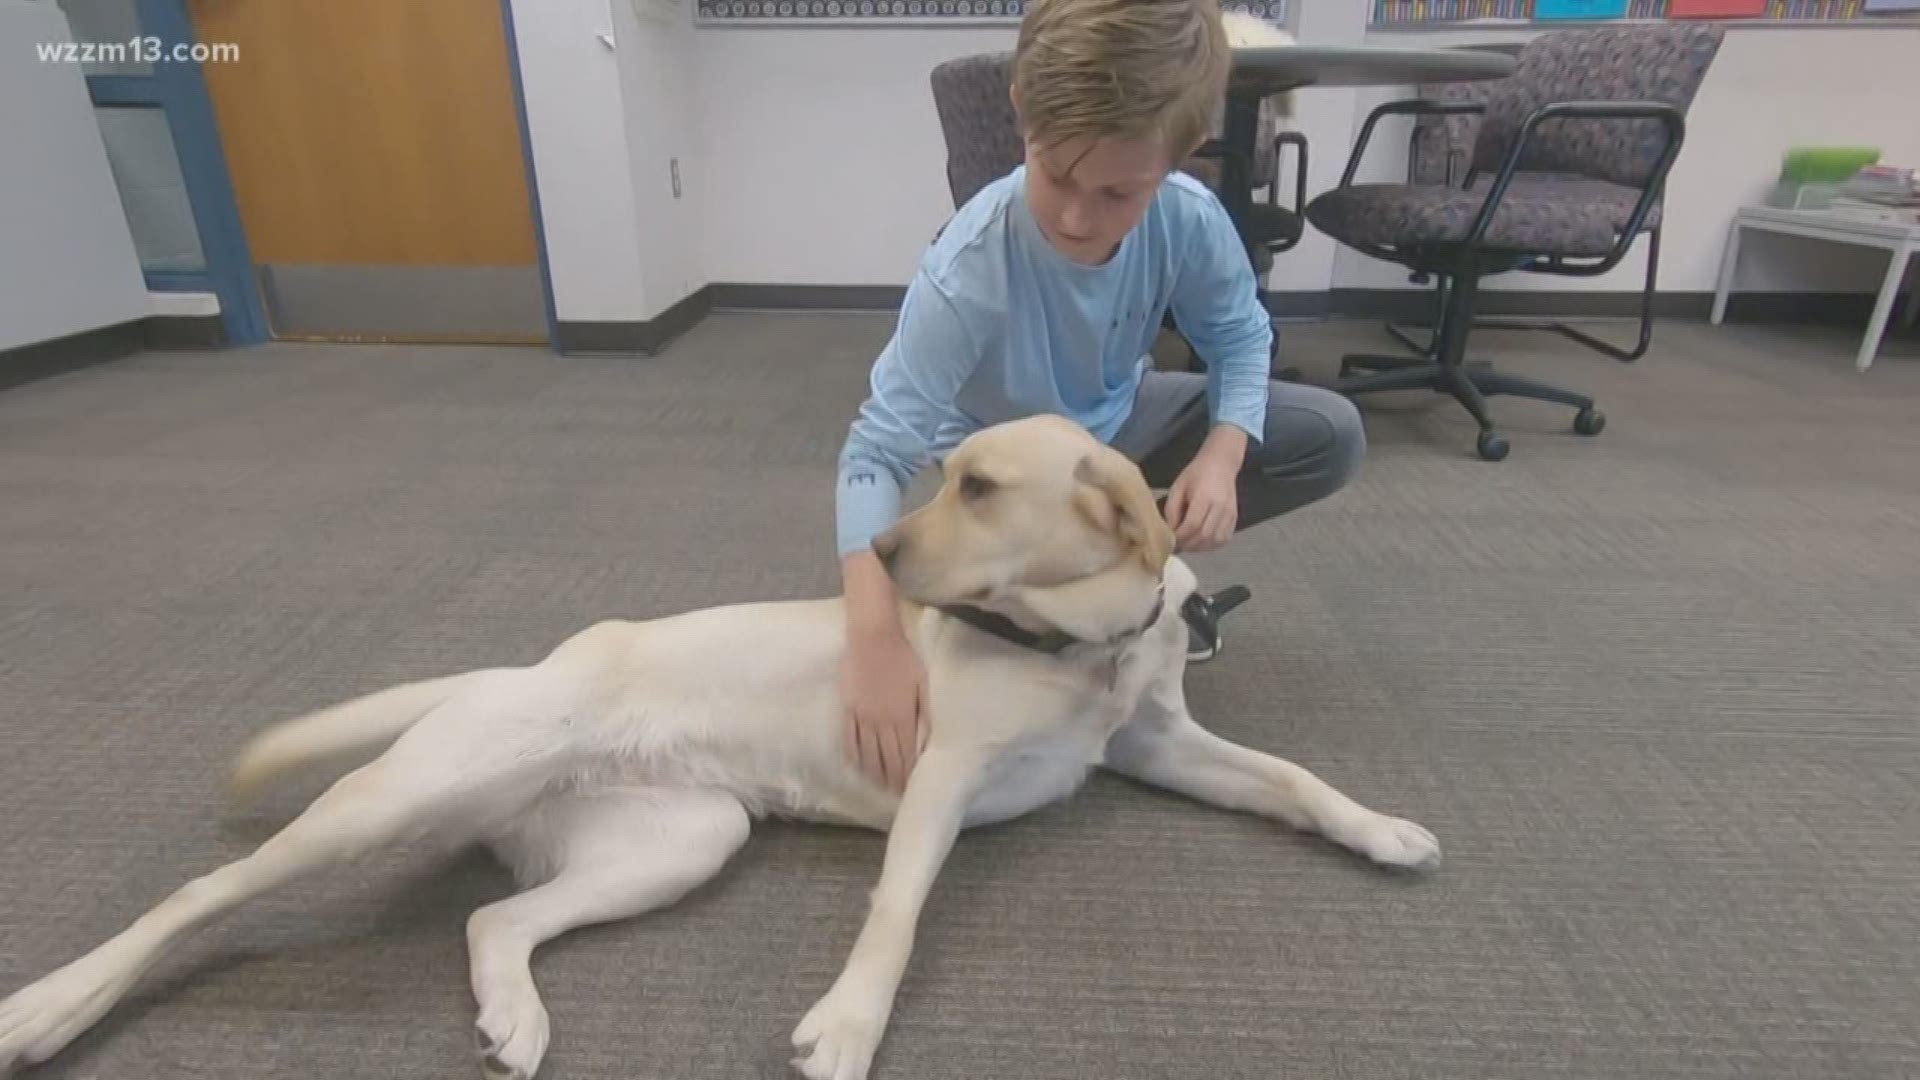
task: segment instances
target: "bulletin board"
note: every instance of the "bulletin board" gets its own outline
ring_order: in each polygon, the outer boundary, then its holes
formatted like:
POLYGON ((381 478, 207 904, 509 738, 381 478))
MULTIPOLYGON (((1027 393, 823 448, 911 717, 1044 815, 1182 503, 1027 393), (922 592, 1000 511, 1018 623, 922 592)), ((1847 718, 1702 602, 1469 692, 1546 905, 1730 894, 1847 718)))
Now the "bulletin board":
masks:
MULTIPOLYGON (((1025 0, 697 0, 695 23, 707 26, 771 25, 780 26, 948 26, 1017 25, 1025 11, 1025 0)), ((1276 23, 1285 21, 1289 0, 1226 0, 1222 7, 1252 14, 1276 23)))
POLYGON ((1794 25, 1894 26, 1912 28, 1920 25, 1920 0, 1372 0, 1371 28, 1433 29, 1467 25, 1496 26, 1502 23, 1547 26, 1570 22, 1593 22, 1710 19, 1731 24, 1794 25))

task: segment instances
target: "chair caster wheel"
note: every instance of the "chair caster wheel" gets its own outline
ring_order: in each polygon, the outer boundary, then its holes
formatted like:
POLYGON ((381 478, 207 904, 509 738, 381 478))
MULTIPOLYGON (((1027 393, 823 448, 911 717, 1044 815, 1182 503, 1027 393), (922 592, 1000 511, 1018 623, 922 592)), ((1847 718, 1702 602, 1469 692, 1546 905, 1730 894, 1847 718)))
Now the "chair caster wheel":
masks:
POLYGON ((1477 441, 1477 451, 1482 459, 1491 462, 1497 462, 1507 458, 1510 448, 1508 441, 1503 437, 1493 432, 1487 431, 1480 434, 1477 441))
POLYGON ((1606 421, 1605 415, 1596 409, 1590 407, 1579 411, 1574 420, 1574 429, 1577 434, 1584 436, 1593 436, 1598 434, 1604 429, 1606 421))

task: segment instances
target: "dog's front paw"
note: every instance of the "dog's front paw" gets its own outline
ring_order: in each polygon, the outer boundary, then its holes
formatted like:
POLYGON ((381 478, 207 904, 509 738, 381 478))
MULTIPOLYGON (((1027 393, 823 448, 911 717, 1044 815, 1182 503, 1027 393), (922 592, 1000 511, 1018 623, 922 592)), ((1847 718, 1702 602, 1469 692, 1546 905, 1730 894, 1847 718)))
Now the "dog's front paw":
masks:
POLYGON ((113 1005, 131 979, 94 957, 77 961, 0 1002, 0 1076, 7 1076, 14 1070, 47 1060, 95 1022, 113 1005))
POLYGON ((503 992, 490 987, 475 1029, 476 1046, 480 1055, 483 1075, 490 1080, 528 1080, 535 1075, 547 1049, 549 1038, 549 1018, 530 981, 523 989, 513 988, 503 992))
POLYGON ((802 1019, 792 1034, 792 1044, 802 1053, 791 1062, 809 1080, 865 1080, 887 1021, 885 1011, 862 1006, 850 995, 836 988, 820 1000, 802 1019))
POLYGON ((1380 814, 1376 814, 1359 829, 1350 846, 1373 861, 1384 865, 1420 871, 1431 871, 1439 866, 1441 859, 1440 845, 1432 833, 1413 822, 1380 814))

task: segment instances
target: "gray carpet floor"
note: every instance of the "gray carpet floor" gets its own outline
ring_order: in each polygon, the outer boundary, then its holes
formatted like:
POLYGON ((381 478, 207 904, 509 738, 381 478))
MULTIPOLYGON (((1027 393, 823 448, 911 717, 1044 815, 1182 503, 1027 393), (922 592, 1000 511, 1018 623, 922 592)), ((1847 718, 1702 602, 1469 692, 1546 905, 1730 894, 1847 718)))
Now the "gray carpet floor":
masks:
MULTIPOLYGON (((1424 822, 1443 839, 1447 864, 1426 880, 1373 871, 1317 841, 1104 777, 1066 805, 966 839, 938 883, 878 1077, 1436 1080, 1579 1078, 1910 1078, 1920 1074, 1920 370, 1902 342, 1866 377, 1851 372, 1849 333, 1669 324, 1639 365, 1619 365, 1544 335, 1484 334, 1480 345, 1504 367, 1592 389, 1612 420, 1597 440, 1570 435, 1565 410, 1499 401, 1513 457, 1481 464, 1462 414, 1430 398, 1371 404, 1369 465, 1350 489, 1198 561, 1209 582, 1252 585, 1223 659, 1190 675, 1193 708, 1216 731, 1302 762, 1368 804, 1424 822)), ((186 878, 245 852, 312 793, 293 789, 246 810, 223 804, 223 770, 245 736, 274 720, 409 677, 531 659, 589 620, 832 591, 830 488, 837 445, 889 323, 880 317, 720 315, 655 360, 557 358, 538 350, 279 345, 244 352, 147 354, 0 392, 0 987, 9 990, 94 946, 186 878)), ((509 883, 479 855, 386 857, 247 909, 156 969, 131 999, 42 1074, 55 1078, 473 1077, 462 920, 509 883)), ((711 1080, 786 1076, 786 1032, 837 971, 860 921, 882 841, 853 831, 767 826, 718 880, 665 913, 564 938, 536 960, 556 1032, 546 1076, 568 1080, 711 1080)), ((1287 356, 1322 378, 1342 349, 1381 346, 1377 326, 1285 327, 1287 356)))

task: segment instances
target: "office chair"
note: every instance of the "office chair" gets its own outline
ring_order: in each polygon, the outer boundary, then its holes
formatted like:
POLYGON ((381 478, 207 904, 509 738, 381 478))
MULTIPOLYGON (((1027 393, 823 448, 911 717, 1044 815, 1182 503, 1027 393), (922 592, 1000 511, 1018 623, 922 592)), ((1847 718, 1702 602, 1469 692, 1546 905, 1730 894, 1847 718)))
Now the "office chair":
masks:
MULTIPOLYGON (((1621 346, 1596 337, 1559 319, 1513 316, 1477 316, 1473 327, 1480 329, 1539 330, 1555 332, 1600 353, 1628 363, 1642 358, 1650 346, 1654 319, 1654 305, 1661 248, 1662 202, 1656 200, 1644 225, 1647 237, 1646 270, 1640 298, 1637 341, 1631 346, 1621 346)), ((1466 172, 1466 163, 1473 152, 1479 128, 1479 115, 1468 114, 1418 116, 1409 140, 1409 182, 1459 185, 1466 172)), ((1420 96, 1426 100, 1484 102, 1503 92, 1504 80, 1421 85, 1420 96)), ((1405 329, 1389 321, 1386 331, 1415 353, 1430 359, 1437 340, 1432 321, 1420 328, 1428 331, 1425 342, 1416 339, 1405 329)), ((1522 170, 1515 174, 1515 183, 1529 186, 1554 183, 1567 178, 1522 170)), ((1524 43, 1477 44, 1471 48, 1517 55, 1524 43)), ((1434 311, 1444 309, 1444 287, 1436 283, 1434 311)), ((1416 270, 1412 280, 1427 284, 1432 276, 1416 270)))
POLYGON ((1554 31, 1529 41, 1519 52, 1517 70, 1483 101, 1398 101, 1379 106, 1367 117, 1339 185, 1310 202, 1306 216, 1318 229, 1351 248, 1440 278, 1443 301, 1429 358, 1349 355, 1342 367, 1384 369, 1338 381, 1335 388, 1350 395, 1424 388, 1456 398, 1480 427, 1476 448, 1485 461, 1505 459, 1510 445, 1494 428, 1485 397, 1509 394, 1576 408, 1574 431, 1597 436, 1606 420, 1588 396, 1466 363, 1465 353, 1481 277, 1515 270, 1592 277, 1617 266, 1658 206, 1663 184, 1684 139, 1685 115, 1724 37, 1723 27, 1709 23, 1660 24, 1554 31), (1480 117, 1464 184, 1354 184, 1354 177, 1377 122, 1385 115, 1480 117), (1551 182, 1518 179, 1521 172, 1552 175, 1551 182))

